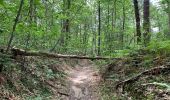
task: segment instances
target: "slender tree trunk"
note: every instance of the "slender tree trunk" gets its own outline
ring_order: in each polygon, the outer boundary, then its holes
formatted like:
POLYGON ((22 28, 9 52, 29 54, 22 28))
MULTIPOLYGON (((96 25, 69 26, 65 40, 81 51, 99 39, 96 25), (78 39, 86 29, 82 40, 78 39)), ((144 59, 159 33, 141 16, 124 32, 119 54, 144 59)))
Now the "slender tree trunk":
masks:
POLYGON ((110 41, 111 43, 110 38, 110 26, 109 28, 110 24, 110 5, 109 7, 110 2, 108 0, 108 4, 107 7, 108 5, 107 10, 107 27, 106 31, 107 29, 106 33, 107 31, 106 36, 105 40, 106 38, 106 49, 109 49, 110 51, 110 41))
POLYGON ((8 43, 7 46, 6 52, 8 52, 10 48, 13 41, 14 36, 14 32, 15 32, 18 21, 21 13, 22 8, 24 1, 25 0, 21 0, 20 3, 19 10, 18 8, 17 16, 16 16, 14 24, 12 30, 10 38, 8 43))
POLYGON ((30 3, 29 8, 29 22, 28 20, 30 29, 28 33, 27 32, 26 43, 26 48, 25 46, 26 50, 27 50, 29 43, 31 35, 32 27, 31 29, 33 20, 34 8, 34 0, 30 0, 29 5, 30 3))
MULTIPOLYGON (((49 13, 47 2, 47 0, 44 1, 45 5, 45 16, 44 14, 45 18, 45 26, 46 24, 45 29, 46 34, 48 30, 49 25, 48 27, 48 21, 49 19, 48 14, 49 14, 48 11, 49 13)), ((45 36, 44 35, 44 37, 45 37, 45 36)))
POLYGON ((94 19, 91 20, 94 20, 95 28, 94 26, 93 38, 94 42, 93 40, 94 46, 93 44, 94 50, 94 55, 97 55, 97 24, 98 20, 97 22, 97 16, 95 15, 95 11, 93 17, 94 15, 94 19))
POLYGON ((107 12, 108 10, 107 15, 107 27, 109 30, 110 20, 110 5, 109 7, 110 2, 108 0, 108 5, 107 12))
POLYGON ((125 5, 125 1, 123 1, 123 18, 122 29, 121 38, 122 50, 124 46, 124 37, 125 25, 126 18, 125 5))
MULTIPOLYGON (((70 36, 69 34, 70 30, 70 22, 69 18, 67 18, 65 21, 64 26, 66 34, 66 40, 68 40, 70 36)), ((70 13, 69 15, 70 12, 69 12, 71 4, 71 1, 70 0, 66 0, 66 16, 69 17, 70 13)))
POLYGON ((100 55, 101 51, 100 52, 101 46, 100 48, 101 44, 101 11, 100 4, 100 0, 98 2, 98 57, 100 55))
POLYGON ((168 9, 169 9, 168 12, 169 24, 169 29, 168 27, 169 31, 169 35, 170 33, 170 2, 169 0, 168 9))
POLYGON ((116 23, 112 25, 114 25, 114 28, 116 28, 117 24, 116 25, 117 19, 117 11, 116 13, 117 9, 117 0, 115 0, 114 3, 114 23, 116 23))
POLYGON ((54 0, 52 1, 53 5, 52 3, 52 7, 51 11, 52 9, 51 14, 51 27, 55 26, 54 25, 54 15, 55 9, 54 8, 55 4, 54 6, 55 2, 54 0))
POLYGON ((64 47, 64 51, 68 50, 66 48, 68 40, 70 37, 70 33, 69 35, 70 31, 70 21, 68 17, 69 17, 70 13, 69 11, 71 6, 71 0, 63 0, 63 14, 68 18, 64 19, 63 18, 63 22, 62 26, 63 24, 62 28, 61 39, 62 40, 61 43, 62 46, 66 46, 64 47))
POLYGON ((34 0, 30 0, 30 10, 29 11, 30 15, 29 13, 30 19, 30 24, 33 20, 34 8, 34 0))
MULTIPOLYGON (((118 1, 116 0, 114 0, 114 29, 117 29, 117 14, 118 16, 117 12, 118 8, 117 10, 117 5, 118 1)), ((113 31, 114 33, 112 37, 114 40, 118 41, 120 39, 116 37, 118 37, 116 32, 113 31)), ((117 45, 114 44, 114 48, 111 48, 114 50, 117 49, 117 45)), ((113 45, 111 46, 113 47, 113 45)))
POLYGON ((140 21, 140 17, 138 4, 138 0, 133 0, 135 13, 136 23, 136 31, 137 39, 137 43, 141 42, 141 34, 140 21))
POLYGON ((144 21, 143 24, 144 34, 143 32, 144 38, 144 44, 146 47, 150 40, 150 10, 149 12, 150 8, 150 0, 144 0, 144 13, 143 11, 144 15, 143 13, 144 17, 143 15, 144 19, 143 17, 144 21))
POLYGON ((79 31, 80 35, 79 33, 80 43, 82 43, 82 27, 80 23, 79 27, 79 31))
POLYGON ((33 13, 34 11, 33 16, 34 22, 38 27, 37 20, 37 6, 35 2, 34 4, 34 8, 33 11, 34 9, 33 13))
POLYGON ((84 30, 83 39, 83 43, 84 47, 83 45, 84 51, 85 56, 87 52, 87 43, 88 45, 87 36, 87 24, 84 24, 84 30))
POLYGON ((169 30, 169 34, 168 32, 169 36, 170 39, 170 1, 168 0, 166 0, 168 5, 168 11, 166 12, 168 12, 169 24, 169 29, 168 27, 169 30))
POLYGON ((109 50, 111 56, 112 48, 112 41, 113 35, 112 35, 114 32, 113 33, 114 29, 114 11, 115 11, 113 6, 111 13, 111 28, 112 32, 110 32, 109 37, 109 43, 110 41, 109 46, 109 50))
POLYGON ((155 16, 157 17, 157 21, 159 32, 161 32, 161 24, 159 16, 160 17, 159 15, 155 16))

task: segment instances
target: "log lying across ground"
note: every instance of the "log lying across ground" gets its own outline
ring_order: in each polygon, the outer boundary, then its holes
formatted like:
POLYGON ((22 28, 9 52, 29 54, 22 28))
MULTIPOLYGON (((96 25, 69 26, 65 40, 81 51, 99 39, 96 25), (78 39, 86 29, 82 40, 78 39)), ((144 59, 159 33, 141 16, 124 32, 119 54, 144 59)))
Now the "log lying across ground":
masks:
POLYGON ((99 60, 111 60, 116 59, 120 59, 122 58, 117 58, 103 57, 98 57, 100 56, 94 57, 82 56, 74 55, 70 55, 56 54, 52 53, 40 52, 30 51, 26 51, 22 49, 16 48, 12 48, 11 50, 13 55, 16 56, 18 55, 23 56, 39 56, 51 58, 65 58, 80 59, 84 59, 99 60))

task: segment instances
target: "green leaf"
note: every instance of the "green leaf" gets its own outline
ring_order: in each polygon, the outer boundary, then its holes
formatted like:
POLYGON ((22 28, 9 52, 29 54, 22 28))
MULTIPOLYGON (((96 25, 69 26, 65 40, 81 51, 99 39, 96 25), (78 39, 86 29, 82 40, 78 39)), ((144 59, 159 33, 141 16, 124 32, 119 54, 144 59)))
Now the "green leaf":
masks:
POLYGON ((40 4, 40 0, 35 0, 35 4, 38 5, 40 4))
POLYGON ((0 0, 0 5, 4 6, 4 0, 0 0))

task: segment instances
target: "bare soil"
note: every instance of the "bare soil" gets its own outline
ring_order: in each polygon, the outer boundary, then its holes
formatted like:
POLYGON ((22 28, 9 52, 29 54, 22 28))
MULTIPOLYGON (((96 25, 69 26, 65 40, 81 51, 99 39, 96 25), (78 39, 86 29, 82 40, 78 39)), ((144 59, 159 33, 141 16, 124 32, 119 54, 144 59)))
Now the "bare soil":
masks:
POLYGON ((75 66, 76 67, 68 71, 68 79, 70 91, 69 95, 68 100, 99 100, 100 98, 98 89, 98 85, 100 80, 100 76, 98 72, 95 68, 96 68, 95 64, 94 64, 88 60, 82 60, 75 66))

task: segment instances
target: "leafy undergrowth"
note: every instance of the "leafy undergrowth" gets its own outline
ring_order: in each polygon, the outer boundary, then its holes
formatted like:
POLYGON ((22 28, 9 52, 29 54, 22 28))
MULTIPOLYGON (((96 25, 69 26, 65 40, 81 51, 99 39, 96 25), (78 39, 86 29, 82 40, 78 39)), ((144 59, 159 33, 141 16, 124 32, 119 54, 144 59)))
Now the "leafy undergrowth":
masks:
POLYGON ((170 66, 170 57, 163 55, 151 54, 153 53, 148 54, 148 51, 143 50, 139 50, 139 51, 131 53, 130 56, 124 59, 120 60, 116 60, 107 66, 108 67, 103 76, 104 80, 101 85, 102 97, 103 100, 170 100, 170 71, 168 71, 164 73, 155 72, 153 73, 157 73, 155 75, 151 74, 152 75, 144 75, 139 78, 139 79, 134 81, 130 83, 124 84, 120 87, 116 87, 117 84, 122 81, 126 80, 139 74, 140 73, 152 68, 163 66, 170 66))
POLYGON ((15 58, 17 59, 13 59, 9 56, 11 55, 0 54, 0 68, 4 67, 3 68, 1 73, 0 71, 0 100, 8 99, 9 100, 45 100, 58 99, 62 98, 66 95, 68 91, 67 86, 64 79, 65 79, 66 73, 63 71, 68 68, 68 65, 73 65, 70 62, 62 59, 51 59, 35 57, 24 57, 26 58, 20 57, 15 58))

